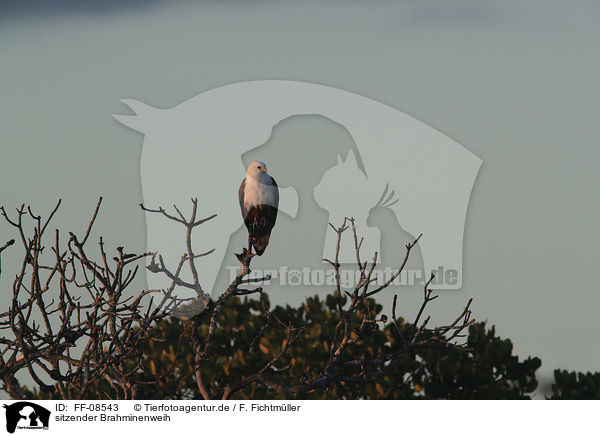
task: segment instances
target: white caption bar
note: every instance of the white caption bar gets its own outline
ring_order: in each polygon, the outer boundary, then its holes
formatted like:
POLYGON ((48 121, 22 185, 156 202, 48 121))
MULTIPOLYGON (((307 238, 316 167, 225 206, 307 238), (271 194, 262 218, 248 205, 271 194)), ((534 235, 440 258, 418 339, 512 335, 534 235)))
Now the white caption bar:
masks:
POLYGON ((432 434, 457 435, 474 434, 497 435, 551 432, 555 434, 588 434, 590 430, 597 431, 596 412, 599 405, 597 401, 528 401, 274 401, 138 401, 3 401, 5 430, 16 435, 36 435, 38 430, 43 431, 39 436, 50 434, 72 435, 123 434, 130 432, 143 432, 147 434, 183 434, 192 430, 196 434, 215 432, 221 434, 266 435, 276 433, 305 435, 307 431, 319 434, 330 432, 349 434, 373 434, 386 432, 426 435, 432 434))

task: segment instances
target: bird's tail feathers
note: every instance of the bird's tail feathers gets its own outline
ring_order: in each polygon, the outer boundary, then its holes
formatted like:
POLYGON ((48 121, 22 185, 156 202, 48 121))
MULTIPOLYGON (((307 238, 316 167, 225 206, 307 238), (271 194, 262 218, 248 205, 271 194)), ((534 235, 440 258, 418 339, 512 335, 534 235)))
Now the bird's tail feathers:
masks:
POLYGON ((252 244, 257 254, 260 256, 263 254, 269 242, 270 236, 270 234, 266 233, 268 234, 264 234, 254 237, 252 241, 252 244))

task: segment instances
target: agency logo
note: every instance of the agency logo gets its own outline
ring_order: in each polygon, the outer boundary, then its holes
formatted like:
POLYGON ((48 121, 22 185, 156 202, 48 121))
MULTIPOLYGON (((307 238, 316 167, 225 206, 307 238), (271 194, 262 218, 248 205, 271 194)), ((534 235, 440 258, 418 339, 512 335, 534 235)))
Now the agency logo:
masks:
MULTIPOLYGON (((144 134, 141 162, 141 176, 144 204, 151 208, 190 207, 190 198, 199 198, 198 217, 218 216, 197 228, 194 241, 196 252, 214 251, 197 262, 204 291, 214 297, 224 290, 239 264, 234 255, 247 245, 247 232, 241 217, 238 202, 238 188, 251 161, 265 162, 280 191, 277 222, 264 255, 253 259, 253 269, 273 272, 268 288, 272 302, 301 301, 305 296, 325 293, 329 267, 322 259, 332 257, 338 236, 328 223, 340 226, 346 217, 354 217, 359 237, 364 238, 361 247, 361 258, 370 260, 378 252, 378 266, 383 278, 386 270, 395 270, 403 259, 406 245, 423 233, 406 266, 407 276, 398 280, 418 285, 436 271, 435 289, 460 289, 462 285, 462 256, 464 227, 471 191, 482 161, 474 154, 447 136, 395 108, 347 91, 305 82, 266 80, 232 84, 202 93, 170 109, 159 109, 132 99, 122 100, 135 115, 113 115, 121 123, 144 134)), ((158 214, 148 213, 147 218, 147 251, 158 251, 168 265, 177 265, 185 249, 181 229, 158 214)), ((341 242, 339 262, 356 265, 354 239, 349 233, 341 242)), ((148 286, 153 289, 168 287, 168 278, 147 272, 148 286)))
POLYGON ((6 428, 9 433, 14 433, 16 429, 25 429, 29 430, 40 429, 48 429, 51 412, 43 407, 31 402, 22 401, 8 405, 4 405, 6 418, 6 428))

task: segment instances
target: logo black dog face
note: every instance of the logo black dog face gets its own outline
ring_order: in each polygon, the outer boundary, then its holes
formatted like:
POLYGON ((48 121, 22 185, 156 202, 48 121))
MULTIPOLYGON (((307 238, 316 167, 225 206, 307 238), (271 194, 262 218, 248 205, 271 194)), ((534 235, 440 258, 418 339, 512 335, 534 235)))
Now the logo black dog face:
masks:
POLYGON ((3 406, 6 410, 6 428, 9 433, 14 433, 15 429, 21 420, 21 426, 36 427, 42 426, 47 429, 49 425, 50 411, 34 403, 22 401, 3 406))

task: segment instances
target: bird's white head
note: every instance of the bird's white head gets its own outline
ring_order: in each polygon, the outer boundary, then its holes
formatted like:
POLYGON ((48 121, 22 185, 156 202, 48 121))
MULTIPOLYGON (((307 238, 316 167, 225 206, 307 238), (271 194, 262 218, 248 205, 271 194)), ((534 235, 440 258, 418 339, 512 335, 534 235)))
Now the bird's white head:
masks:
POLYGON ((265 164, 265 163, 258 161, 255 161, 251 162, 246 172, 246 174, 254 178, 258 178, 262 173, 267 173, 267 168, 265 164))

